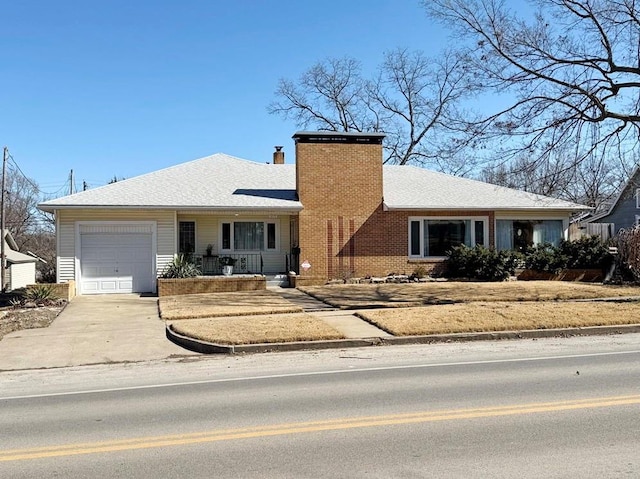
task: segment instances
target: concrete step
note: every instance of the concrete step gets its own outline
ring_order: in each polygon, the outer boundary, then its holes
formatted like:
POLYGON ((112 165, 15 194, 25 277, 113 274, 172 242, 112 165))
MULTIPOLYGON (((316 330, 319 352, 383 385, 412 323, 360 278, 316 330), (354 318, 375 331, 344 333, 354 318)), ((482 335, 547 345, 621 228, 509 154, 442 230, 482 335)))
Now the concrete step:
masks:
POLYGON ((281 287, 285 288, 289 286, 288 276, 285 274, 278 274, 274 275, 265 275, 267 287, 281 287))

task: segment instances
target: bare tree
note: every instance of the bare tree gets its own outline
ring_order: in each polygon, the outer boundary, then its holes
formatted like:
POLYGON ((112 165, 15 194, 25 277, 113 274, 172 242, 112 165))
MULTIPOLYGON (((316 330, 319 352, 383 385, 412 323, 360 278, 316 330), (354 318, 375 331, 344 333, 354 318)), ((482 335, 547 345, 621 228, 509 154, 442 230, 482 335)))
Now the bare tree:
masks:
POLYGON ((276 92, 277 100, 271 103, 268 108, 269 113, 281 115, 286 118, 291 118, 302 128, 312 128, 333 131, 378 131, 379 125, 376 112, 369 108, 366 93, 366 82, 362 76, 360 62, 352 58, 346 57, 341 59, 327 59, 316 64, 304 73, 297 83, 287 79, 280 79, 276 92))
POLYGON ((294 119, 299 126, 335 131, 368 131, 387 133, 385 162, 393 164, 417 164, 431 166, 440 170, 459 174, 468 172, 471 168, 470 162, 455 162, 455 156, 466 143, 458 139, 459 129, 455 128, 458 101, 473 90, 465 83, 466 77, 459 58, 452 54, 445 54, 437 60, 429 59, 421 52, 409 52, 403 48, 386 53, 375 78, 367 80, 362 75, 360 62, 351 58, 325 60, 308 69, 297 82, 281 79, 276 92, 277 100, 267 108, 270 113, 294 119))
POLYGON ((525 153, 533 166, 545 161, 557 150, 572 151, 571 160, 577 164, 596 154, 610 161, 627 155, 637 147, 640 134, 640 13, 634 0, 536 0, 530 3, 536 11, 529 17, 508 8, 506 2, 498 0, 424 0, 426 10, 453 30, 459 43, 469 40, 460 52, 466 60, 467 71, 478 87, 494 94, 502 101, 508 100, 507 106, 486 116, 480 122, 468 122, 466 128, 471 134, 494 140, 501 139, 500 149, 504 161, 525 153))
POLYGON ((46 261, 36 263, 41 280, 55 281, 56 247, 54 225, 52 216, 37 209, 37 205, 41 198, 41 193, 37 184, 32 180, 26 177, 18 170, 14 168, 8 168, 5 186, 5 221, 6 227, 13 237, 20 251, 24 253, 32 253, 46 261))
POLYGON ((624 185, 634 159, 623 158, 618 161, 608 161, 605 154, 593 154, 577 164, 573 159, 572 153, 560 149, 550 154, 542 161, 532 161, 530 157, 523 155, 516 157, 508 163, 497 161, 481 170, 480 179, 487 182, 543 195, 561 198, 592 207, 598 211, 609 206, 611 201, 624 185))
POLYGON ((14 171, 8 170, 5 185, 5 221, 6 227, 11 233, 19 248, 22 249, 26 241, 27 235, 39 229, 42 223, 43 218, 36 207, 40 197, 40 191, 36 184, 31 180, 14 171))
POLYGON ((468 161, 456 161, 456 154, 466 145, 454 133, 454 127, 459 121, 456 107, 460 99, 472 92, 471 86, 466 83, 465 71, 459 57, 447 51, 437 59, 429 59, 421 52, 410 52, 404 49, 397 49, 386 53, 376 81, 369 84, 369 95, 371 103, 376 106, 382 120, 383 130, 387 133, 386 146, 388 153, 387 161, 396 165, 417 164, 434 167, 439 170, 457 174, 469 172, 475 164, 468 161))

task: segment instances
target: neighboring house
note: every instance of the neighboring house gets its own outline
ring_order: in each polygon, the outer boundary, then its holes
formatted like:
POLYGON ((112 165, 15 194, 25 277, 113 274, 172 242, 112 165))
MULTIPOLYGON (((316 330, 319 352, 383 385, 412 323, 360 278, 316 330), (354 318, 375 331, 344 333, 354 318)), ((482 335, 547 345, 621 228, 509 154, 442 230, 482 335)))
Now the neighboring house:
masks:
POLYGON ((36 262, 38 261, 35 257, 19 252, 18 247, 13 237, 9 231, 5 230, 3 235, 6 260, 5 280, 4 289, 8 291, 25 287, 30 284, 34 284, 36 280, 36 262))
POLYGON ((40 204, 40 208, 56 215, 58 281, 76 280, 79 294, 156 291, 156 278, 177 253, 192 253, 207 271, 216 272, 207 261, 224 255, 237 258, 236 270, 270 274, 298 270, 297 284, 312 284, 347 275, 380 276, 394 272, 410 274, 419 266, 436 273, 442 265, 449 247, 462 244, 511 249, 542 242, 556 243, 566 237, 571 213, 588 208, 581 205, 408 166, 383 166, 382 134, 319 132, 299 132, 295 134, 296 164, 284 164, 284 154, 278 146, 272 164, 256 163, 221 154, 214 155, 40 204), (213 256, 206 255, 209 245, 213 256))
POLYGON ((624 187, 611 206, 606 212, 596 215, 590 217, 582 222, 591 224, 598 223, 608 223, 613 225, 613 235, 622 229, 627 229, 640 224, 640 166, 638 166, 632 174, 624 187))

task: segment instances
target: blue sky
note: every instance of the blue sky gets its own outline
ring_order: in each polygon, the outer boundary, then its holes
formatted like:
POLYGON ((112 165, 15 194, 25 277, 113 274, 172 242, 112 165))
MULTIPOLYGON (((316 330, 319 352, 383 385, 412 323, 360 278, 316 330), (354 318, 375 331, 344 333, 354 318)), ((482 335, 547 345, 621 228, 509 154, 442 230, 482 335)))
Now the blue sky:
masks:
POLYGON ((239 0, 228 1, 180 0, 57 0, 0 0, 2 15, 0 35, 0 146, 6 146, 24 173, 35 180, 44 192, 52 193, 62 188, 73 168, 78 189, 85 179, 91 188, 107 183, 113 176, 130 177, 219 152, 258 161, 271 161, 273 145, 284 145, 288 162, 293 160, 292 134, 297 130, 295 124, 266 112, 280 77, 295 78, 320 59, 348 55, 360 59, 365 69, 373 71, 386 51, 400 46, 436 55, 447 43, 447 33, 427 18, 418 0, 325 0, 320 2, 239 0))

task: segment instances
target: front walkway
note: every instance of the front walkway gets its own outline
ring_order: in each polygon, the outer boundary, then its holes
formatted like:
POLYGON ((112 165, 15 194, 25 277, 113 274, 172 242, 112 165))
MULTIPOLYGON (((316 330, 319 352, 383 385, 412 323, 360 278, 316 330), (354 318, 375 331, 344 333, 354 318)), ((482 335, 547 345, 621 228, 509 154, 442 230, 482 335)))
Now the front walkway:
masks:
POLYGON ((297 289, 276 287, 270 287, 269 290, 274 292, 296 305, 302 307, 305 312, 314 316, 322 320, 340 332, 348 339, 377 338, 380 337, 390 337, 390 334, 363 320, 354 315, 352 311, 344 311, 329 305, 297 289))

